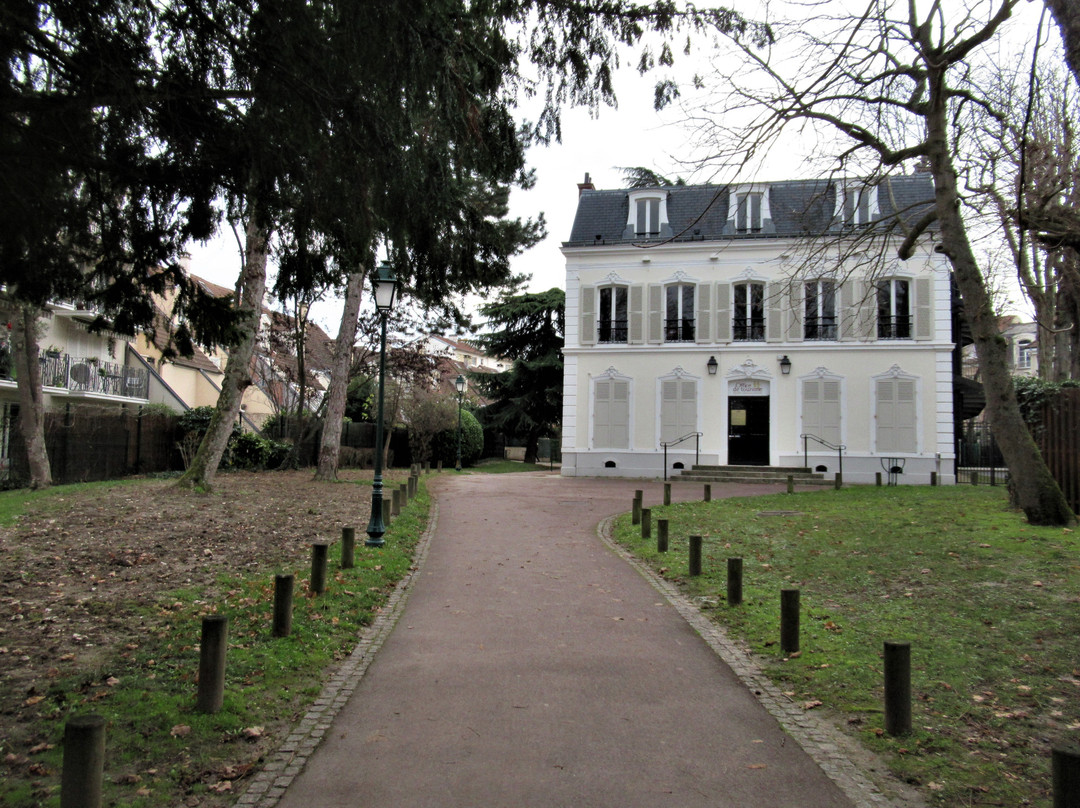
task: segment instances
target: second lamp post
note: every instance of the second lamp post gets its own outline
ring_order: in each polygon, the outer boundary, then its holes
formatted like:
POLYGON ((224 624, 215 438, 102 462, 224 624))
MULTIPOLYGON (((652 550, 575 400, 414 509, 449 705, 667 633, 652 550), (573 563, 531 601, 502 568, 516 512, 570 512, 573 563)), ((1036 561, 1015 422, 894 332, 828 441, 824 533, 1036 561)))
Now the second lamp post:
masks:
POLYGON ((460 374, 455 381, 455 386, 457 394, 458 404, 457 448, 456 459, 456 470, 460 472, 462 467, 461 452, 462 424, 461 420, 463 399, 466 388, 466 380, 464 376, 460 374))

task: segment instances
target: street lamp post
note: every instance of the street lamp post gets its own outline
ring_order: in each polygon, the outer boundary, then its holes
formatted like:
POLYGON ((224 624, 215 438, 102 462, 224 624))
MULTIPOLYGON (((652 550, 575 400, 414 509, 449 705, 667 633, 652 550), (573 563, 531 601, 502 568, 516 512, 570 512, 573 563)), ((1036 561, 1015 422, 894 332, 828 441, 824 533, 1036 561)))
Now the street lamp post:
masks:
POLYGON ((458 406, 457 446, 456 467, 456 471, 461 471, 462 466, 461 455, 461 448, 462 428, 461 415, 463 399, 466 388, 466 380, 464 376, 460 374, 455 381, 455 387, 457 392, 458 406))
POLYGON ((377 415, 375 441, 374 464, 374 475, 372 488, 371 515, 367 530, 369 538, 365 542, 365 546, 380 547, 384 545, 385 526, 382 515, 383 510, 382 503, 383 498, 382 467, 385 362, 388 315, 396 300, 398 288, 398 281, 387 262, 383 262, 376 271, 373 277, 373 288, 376 307, 381 317, 380 361, 379 370, 377 415))

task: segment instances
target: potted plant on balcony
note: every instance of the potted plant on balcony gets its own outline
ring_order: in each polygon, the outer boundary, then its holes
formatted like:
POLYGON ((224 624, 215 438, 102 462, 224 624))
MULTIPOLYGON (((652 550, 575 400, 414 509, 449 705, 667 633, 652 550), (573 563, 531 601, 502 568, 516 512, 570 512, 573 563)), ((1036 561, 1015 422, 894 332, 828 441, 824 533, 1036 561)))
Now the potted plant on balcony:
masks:
POLYGON ((52 358, 58 358, 61 354, 60 348, 54 345, 49 345, 44 352, 47 357, 52 358))

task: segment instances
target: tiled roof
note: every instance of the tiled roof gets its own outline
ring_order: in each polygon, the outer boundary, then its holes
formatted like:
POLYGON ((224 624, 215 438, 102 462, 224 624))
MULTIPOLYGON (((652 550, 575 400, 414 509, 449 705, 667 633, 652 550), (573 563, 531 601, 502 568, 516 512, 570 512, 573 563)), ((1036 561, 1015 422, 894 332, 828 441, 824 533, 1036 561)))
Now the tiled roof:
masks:
MULTIPOLYGON (((671 235, 665 238, 678 242, 788 237, 831 232, 829 228, 835 208, 837 183, 826 180, 791 180, 771 183, 752 183, 758 187, 768 187, 772 227, 767 233, 733 234, 728 223, 730 188, 743 186, 704 185, 694 186, 672 186, 660 189, 667 193, 667 209, 671 235)), ((569 240, 563 246, 579 246, 641 242, 640 237, 624 238, 629 212, 629 190, 583 190, 579 198, 577 212, 569 240)), ((895 176, 883 180, 877 193, 881 213, 875 220, 893 219, 899 211, 905 221, 915 221, 934 202, 934 188, 929 174, 895 176)))

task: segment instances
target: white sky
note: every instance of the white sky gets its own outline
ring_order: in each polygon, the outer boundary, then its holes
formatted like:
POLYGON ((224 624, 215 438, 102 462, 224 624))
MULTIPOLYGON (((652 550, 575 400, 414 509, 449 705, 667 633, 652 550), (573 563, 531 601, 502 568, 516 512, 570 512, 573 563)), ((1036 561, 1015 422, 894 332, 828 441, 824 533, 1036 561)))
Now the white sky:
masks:
MULTIPOLYGON (((588 172, 598 190, 625 187, 621 167, 644 166, 672 178, 680 175, 690 183, 707 181, 709 177, 695 177, 684 165, 694 157, 678 106, 659 114, 652 109, 655 75, 639 76, 633 68, 634 56, 623 56, 629 64, 616 73, 615 87, 619 103, 618 109, 603 107, 594 119, 587 110, 573 109, 563 113, 563 143, 534 147, 528 154, 529 164, 536 169, 536 185, 529 191, 513 190, 511 197, 511 216, 527 218, 544 211, 549 236, 535 247, 512 260, 513 271, 532 275, 530 291, 541 291, 564 284, 565 263, 559 249, 562 242, 568 239, 576 210, 577 186, 588 172)), ((226 287, 233 287, 240 267, 234 238, 229 231, 206 245, 192 245, 192 272, 226 287)), ((806 176, 797 147, 790 152, 782 148, 769 155, 767 180, 792 179, 806 176)), ((1033 36, 1042 3, 1022 3, 1011 26, 1011 39, 1022 43, 1033 36)), ((331 334, 336 335, 340 306, 335 302, 316 307, 314 318, 331 334)), ((695 68, 704 75, 708 73, 707 65, 676 54, 676 68, 683 77, 691 76, 695 68)))

